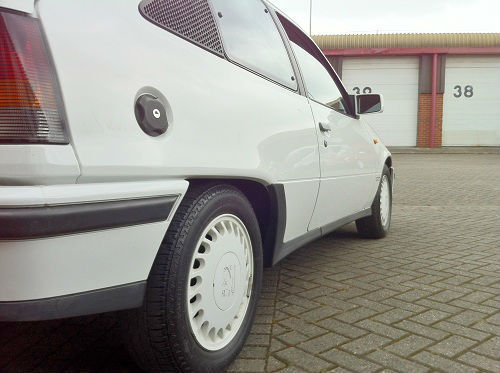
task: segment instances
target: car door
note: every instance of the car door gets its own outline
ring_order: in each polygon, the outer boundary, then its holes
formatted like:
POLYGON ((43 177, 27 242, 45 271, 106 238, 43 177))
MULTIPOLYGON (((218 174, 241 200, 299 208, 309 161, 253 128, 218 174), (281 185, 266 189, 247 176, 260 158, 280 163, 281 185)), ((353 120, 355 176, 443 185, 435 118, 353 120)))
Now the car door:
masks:
POLYGON ((269 183, 282 185, 286 206, 282 209, 284 224, 283 242, 291 241, 305 234, 312 216, 319 188, 319 157, 315 127, 307 98, 302 93, 296 78, 299 74, 294 65, 292 53, 270 7, 261 0, 212 0, 211 2, 222 39, 226 56, 231 63, 225 67, 226 76, 221 76, 219 80, 230 83, 223 86, 230 86, 232 94, 221 95, 220 111, 224 113, 224 138, 230 140, 233 130, 241 133, 237 141, 232 142, 235 148, 232 152, 224 151, 225 158, 238 165, 248 176, 248 171, 243 169, 249 162, 251 167, 256 167, 269 183))
POLYGON ((287 20, 279 16, 286 30, 305 85, 316 126, 320 158, 320 188, 317 201, 308 230, 311 230, 340 222, 361 212, 369 207, 373 196, 373 189, 379 172, 376 168, 376 156, 373 140, 363 123, 353 115, 353 110, 347 105, 348 97, 338 78, 327 60, 317 47, 313 41, 287 20))

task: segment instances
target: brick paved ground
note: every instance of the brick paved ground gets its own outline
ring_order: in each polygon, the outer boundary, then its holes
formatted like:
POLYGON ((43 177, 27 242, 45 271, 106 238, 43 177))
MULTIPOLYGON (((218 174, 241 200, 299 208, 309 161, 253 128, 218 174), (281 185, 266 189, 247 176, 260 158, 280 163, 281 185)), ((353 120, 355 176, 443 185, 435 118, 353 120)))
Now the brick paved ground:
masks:
MULTIPOLYGON (((397 168, 397 181, 391 233, 386 239, 376 241, 359 239, 352 224, 298 251, 275 268, 266 271, 263 295, 254 329, 240 357, 230 368, 230 372, 366 372, 389 371, 412 372, 441 371, 451 372, 500 371, 500 159, 499 155, 419 154, 397 154, 394 161, 397 168)), ((121 345, 114 315, 107 315, 41 323, 0 324, 0 372, 38 371, 131 372, 137 371, 121 345)))

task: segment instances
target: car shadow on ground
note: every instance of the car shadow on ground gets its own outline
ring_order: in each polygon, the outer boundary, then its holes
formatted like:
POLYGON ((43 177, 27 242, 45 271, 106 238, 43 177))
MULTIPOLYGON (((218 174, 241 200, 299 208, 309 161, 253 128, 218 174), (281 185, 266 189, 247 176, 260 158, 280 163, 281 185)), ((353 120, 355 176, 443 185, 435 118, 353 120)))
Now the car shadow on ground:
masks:
MULTIPOLYGON (((37 372, 104 372, 137 373, 142 372, 134 362, 124 347, 123 338, 118 324, 119 313, 107 313, 105 314, 60 320, 37 322, 0 322, 0 340, 4 343, 0 344, 0 373, 37 372)), ((350 246, 355 247, 361 241, 354 224, 350 224, 325 236, 322 240, 329 246, 329 250, 335 250, 335 242, 342 242, 344 250, 350 246)), ((287 258, 285 262, 294 261, 294 258, 307 261, 307 257, 313 259, 316 255, 311 251, 322 250, 316 245, 306 245, 287 258)))
POLYGON ((118 316, 115 312, 96 316, 92 316, 50 321, 17 323, 0 323, 0 372, 4 373, 33 372, 140 372, 125 349, 123 345, 118 324, 118 316))

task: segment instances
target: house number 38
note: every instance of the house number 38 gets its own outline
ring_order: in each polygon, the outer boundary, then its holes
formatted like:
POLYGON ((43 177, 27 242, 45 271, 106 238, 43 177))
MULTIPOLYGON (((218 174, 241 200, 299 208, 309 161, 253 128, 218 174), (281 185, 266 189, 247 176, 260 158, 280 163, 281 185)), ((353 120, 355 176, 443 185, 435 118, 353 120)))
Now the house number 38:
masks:
POLYGON ((462 86, 458 85, 457 84, 454 88, 455 91, 453 95, 454 97, 458 98, 462 97, 462 95, 467 98, 469 98, 473 97, 474 93, 473 90, 473 86, 469 85, 467 85, 462 88, 462 86))

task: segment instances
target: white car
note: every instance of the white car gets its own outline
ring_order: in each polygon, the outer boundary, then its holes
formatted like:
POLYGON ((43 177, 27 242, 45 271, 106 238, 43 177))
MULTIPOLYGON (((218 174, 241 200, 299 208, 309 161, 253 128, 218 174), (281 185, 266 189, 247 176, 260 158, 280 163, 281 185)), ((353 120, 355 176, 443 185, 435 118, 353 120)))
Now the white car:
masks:
POLYGON ((363 115, 382 111, 381 95, 349 95, 331 66, 314 42, 279 10, 263 0, 0 0, 0 321, 42 320, 121 310, 123 323, 129 332, 128 345, 141 368, 152 371, 220 372, 236 357, 250 331, 259 294, 264 266, 272 266, 296 249, 354 220, 362 236, 385 237, 391 222, 393 172, 391 155, 363 119, 363 115))

